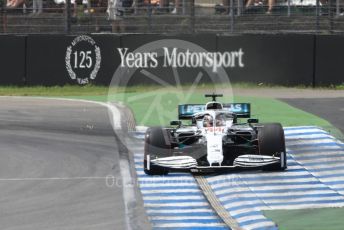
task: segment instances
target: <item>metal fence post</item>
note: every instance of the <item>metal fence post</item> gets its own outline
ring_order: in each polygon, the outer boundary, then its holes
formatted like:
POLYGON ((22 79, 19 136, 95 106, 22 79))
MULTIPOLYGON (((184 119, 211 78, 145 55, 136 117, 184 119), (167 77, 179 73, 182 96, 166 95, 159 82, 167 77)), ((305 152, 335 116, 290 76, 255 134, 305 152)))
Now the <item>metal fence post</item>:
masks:
POLYGON ((234 0, 230 0, 230 7, 229 5, 230 9, 230 32, 233 33, 234 31, 234 7, 233 9, 234 0))
MULTIPOLYGON (((3 7, 4 6, 0 5, 0 21, 2 25, 0 26, 2 26, 2 30, 4 29, 4 25, 3 18, 4 20, 3 11, 3 7)), ((0 31, 1 32, 2 32, 4 31, 0 31)))
POLYGON ((3 25, 3 33, 7 33, 7 12, 5 4, 5 2, 3 3, 3 7, 2 11, 3 10, 2 15, 3 23, 2 21, 3 25))
POLYGON ((71 9, 71 0, 66 0, 66 17, 65 21, 66 19, 65 24, 65 33, 69 34, 71 30, 71 11, 70 13, 71 9))
POLYGON ((135 0, 133 1, 134 15, 136 15, 138 14, 138 0, 135 0))
POLYGON ((190 25, 191 33, 195 33, 195 0, 190 0, 190 25))
POLYGON ((243 6, 244 2, 240 0, 237 0, 237 14, 235 15, 240 16, 241 15, 243 8, 243 6))
POLYGON ((320 32, 319 31, 319 22, 320 8, 319 0, 316 0, 316 33, 320 32))
POLYGON ((333 22, 334 24, 333 12, 333 8, 332 10, 333 6, 333 2, 332 0, 328 0, 329 14, 330 25, 328 26, 330 26, 329 31, 331 33, 333 33, 334 26, 333 22))
MULTIPOLYGON (((1 28, 3 31, 4 27, 4 23, 3 18, 4 20, 4 14, 3 5, 1 3, 3 2, 0 2, 0 16, 1 28)), ((0 30, 0 32, 4 32, 2 31, 0 30)))
POLYGON ((288 4, 287 7, 287 16, 290 17, 291 13, 290 4, 290 0, 288 0, 287 3, 288 4))
POLYGON ((152 13, 151 0, 149 0, 148 3, 147 14, 148 12, 148 31, 151 32, 152 30, 152 13))
POLYGON ((336 16, 339 16, 340 14, 340 7, 339 0, 336 0, 336 16))

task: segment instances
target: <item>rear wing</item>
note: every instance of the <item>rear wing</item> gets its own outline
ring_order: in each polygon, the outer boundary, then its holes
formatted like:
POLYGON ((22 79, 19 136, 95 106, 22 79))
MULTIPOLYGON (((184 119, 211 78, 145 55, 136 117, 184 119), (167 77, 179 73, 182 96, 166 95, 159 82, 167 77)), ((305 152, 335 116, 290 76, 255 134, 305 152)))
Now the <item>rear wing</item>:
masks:
POLYGON ((228 110, 236 114, 238 118, 250 118, 251 114, 251 108, 250 103, 229 103, 227 104, 223 104, 223 108, 226 110, 228 110))
MULTIPOLYGON (((183 120, 191 119, 194 114, 205 111, 205 105, 203 104, 184 104, 182 105, 178 105, 178 118, 181 120, 185 119, 183 120)), ((250 104, 248 103, 226 103, 228 104, 223 104, 223 109, 232 112, 236 114, 238 118, 250 118, 250 104)))
POLYGON ((199 112, 205 111, 205 105, 203 104, 185 104, 183 105, 178 105, 178 116, 179 120, 186 119, 191 119, 193 115, 199 112))

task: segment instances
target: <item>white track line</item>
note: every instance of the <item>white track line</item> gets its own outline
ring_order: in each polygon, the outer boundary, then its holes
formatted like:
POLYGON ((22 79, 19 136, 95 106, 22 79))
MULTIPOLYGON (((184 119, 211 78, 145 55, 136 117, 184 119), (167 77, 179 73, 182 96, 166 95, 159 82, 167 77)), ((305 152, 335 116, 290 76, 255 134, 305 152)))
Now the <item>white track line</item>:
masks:
POLYGON ((49 177, 45 178, 0 178, 0 182, 7 181, 39 181, 60 180, 79 180, 100 179, 105 179, 105 180, 109 177, 49 177))

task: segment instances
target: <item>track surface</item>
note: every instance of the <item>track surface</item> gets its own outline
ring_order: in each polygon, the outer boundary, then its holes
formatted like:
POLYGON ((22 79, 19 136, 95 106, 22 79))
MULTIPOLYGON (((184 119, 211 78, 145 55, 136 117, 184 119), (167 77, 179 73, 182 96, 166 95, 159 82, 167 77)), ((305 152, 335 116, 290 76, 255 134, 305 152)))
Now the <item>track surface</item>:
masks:
MULTIPOLYGON (((116 181, 120 181, 119 158, 117 144, 109 121, 107 108, 93 104, 78 102, 6 97, 0 99, 0 209, 0 217, 1 229, 29 230, 48 229, 84 229, 125 229, 126 227, 122 190, 120 186, 107 186, 105 176, 114 175, 116 181)), ((112 185, 112 179, 108 184, 112 185)))
POLYGON ((293 106, 298 108, 321 117, 333 124, 336 127, 344 134, 344 97, 339 97, 337 98, 311 98, 283 99, 282 100, 293 106))

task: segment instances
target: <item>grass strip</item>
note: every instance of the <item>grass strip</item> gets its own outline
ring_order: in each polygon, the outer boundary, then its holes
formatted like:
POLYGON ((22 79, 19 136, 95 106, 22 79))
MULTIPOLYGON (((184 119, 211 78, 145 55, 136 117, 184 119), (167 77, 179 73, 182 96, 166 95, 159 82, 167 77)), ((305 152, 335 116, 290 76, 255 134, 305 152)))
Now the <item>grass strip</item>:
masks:
MULTIPOLYGON (((90 84, 90 85, 81 86, 77 85, 53 86, 48 87, 46 86, 0 86, 0 96, 67 96, 100 95, 107 95, 109 87, 103 86, 99 86, 90 84)), ((332 85, 325 87, 319 87, 313 88, 309 86, 302 85, 294 86, 292 88, 284 86, 262 83, 250 83, 243 82, 239 83, 232 83, 230 87, 235 88, 260 89, 267 89, 273 88, 280 89, 290 89, 294 88, 301 89, 308 89, 331 90, 344 90, 344 84, 338 85, 332 85)), ((138 86, 120 87, 116 87, 116 92, 145 92, 148 90, 154 90, 159 88, 159 86, 149 85, 136 85, 138 86)), ((196 89, 199 90, 207 90, 214 88, 225 87, 221 85, 205 84, 199 84, 196 89)), ((186 89, 191 86, 186 84, 182 86, 181 85, 182 89, 186 89)))
POLYGON ((343 220, 344 212, 344 208, 322 208, 320 209, 311 209, 289 210, 276 210, 264 211, 264 215, 268 218, 272 219, 278 226, 280 230, 334 230, 342 230, 344 227, 344 218, 343 220))

